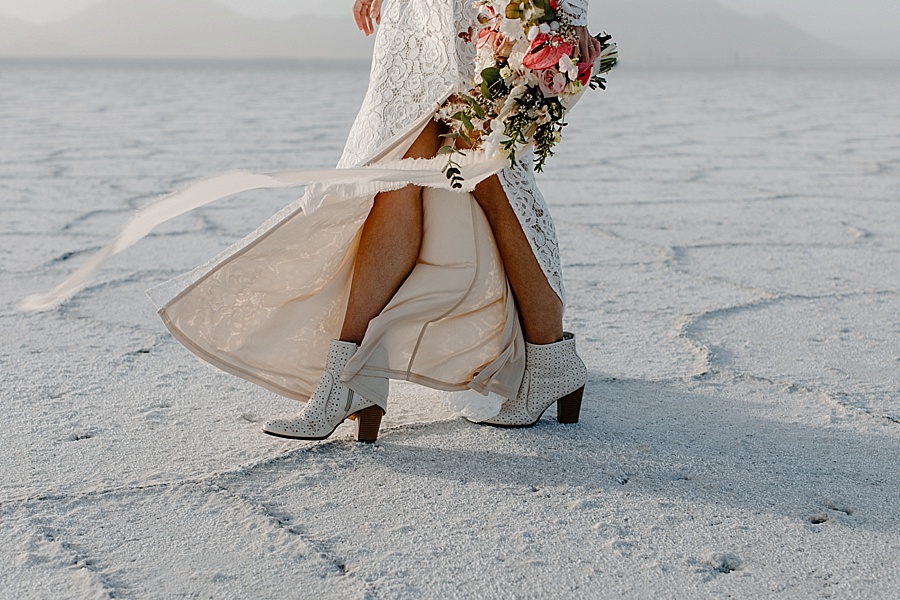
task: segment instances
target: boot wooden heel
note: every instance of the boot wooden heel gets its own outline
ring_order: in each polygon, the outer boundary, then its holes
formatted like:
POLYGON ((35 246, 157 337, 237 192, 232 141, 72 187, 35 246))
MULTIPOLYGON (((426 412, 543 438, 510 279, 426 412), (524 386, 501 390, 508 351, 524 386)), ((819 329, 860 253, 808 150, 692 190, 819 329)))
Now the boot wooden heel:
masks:
POLYGON ((560 423, 569 424, 577 423, 579 420, 583 394, 584 390, 584 385, 582 387, 561 398, 557 402, 557 419, 560 423))
POLYGON ((364 409, 354 414, 356 425, 356 440, 359 442, 371 443, 377 440, 380 425, 384 412, 380 407, 376 405, 364 409))

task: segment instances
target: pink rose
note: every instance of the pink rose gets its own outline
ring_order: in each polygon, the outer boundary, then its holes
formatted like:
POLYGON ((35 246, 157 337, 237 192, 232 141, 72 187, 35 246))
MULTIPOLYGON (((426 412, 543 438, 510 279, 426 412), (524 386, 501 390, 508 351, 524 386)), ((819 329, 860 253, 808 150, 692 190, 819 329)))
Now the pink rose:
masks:
POLYGON ((535 73, 538 78, 538 85, 544 96, 548 98, 558 96, 566 86, 566 76, 554 68, 535 71, 535 73))

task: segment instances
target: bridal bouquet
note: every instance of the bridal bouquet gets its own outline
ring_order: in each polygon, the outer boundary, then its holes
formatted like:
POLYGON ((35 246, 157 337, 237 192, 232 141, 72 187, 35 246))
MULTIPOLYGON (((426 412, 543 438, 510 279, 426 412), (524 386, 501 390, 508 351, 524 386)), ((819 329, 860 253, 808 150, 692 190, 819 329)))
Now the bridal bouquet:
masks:
POLYGON ((440 151, 448 156, 448 163, 444 170, 453 188, 460 188, 462 179, 453 155, 463 153, 462 149, 497 148, 515 165, 517 152, 529 144, 534 144, 535 170, 540 171, 559 139, 565 123, 565 113, 587 87, 606 89, 606 79, 602 76, 610 71, 617 61, 617 48, 610 35, 602 34, 596 38, 601 44, 601 54, 595 63, 580 60, 578 35, 567 14, 558 9, 558 0, 476 0, 480 5, 477 31, 459 34, 465 39, 474 39, 476 47, 476 77, 471 90, 451 96, 436 117, 449 125, 450 132, 444 135, 455 142, 440 151))

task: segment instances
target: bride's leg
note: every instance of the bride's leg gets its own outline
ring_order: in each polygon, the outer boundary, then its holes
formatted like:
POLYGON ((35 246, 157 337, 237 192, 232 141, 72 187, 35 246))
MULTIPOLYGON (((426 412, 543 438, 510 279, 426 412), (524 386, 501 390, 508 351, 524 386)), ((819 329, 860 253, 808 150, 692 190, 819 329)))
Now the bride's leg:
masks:
MULTIPOLYGON (((322 378, 301 413, 295 417, 268 421, 262 428, 267 434, 294 439, 326 439, 347 418, 355 418, 357 425, 357 441, 376 441, 384 407, 354 392, 339 381, 340 375, 362 341, 370 320, 380 313, 413 269, 421 246, 423 223, 422 189, 411 185, 399 190, 377 194, 372 209, 364 225, 357 253, 347 311, 340 339, 331 342, 322 378)), ((430 122, 405 154, 405 158, 427 158, 435 155, 440 146, 442 129, 436 122, 430 122)), ((376 387, 383 386, 383 397, 387 396, 387 378, 372 378, 380 380, 376 387)))
POLYGON ((488 218, 510 283, 517 302, 525 337, 525 376, 516 397, 507 399, 497 416, 481 422, 492 425, 506 427, 530 427, 537 423, 548 407, 557 403, 557 420, 562 423, 578 422, 587 374, 587 369, 575 350, 575 336, 562 330, 562 302, 550 286, 497 176, 493 176, 475 188, 475 196, 488 218))
MULTIPOLYGON (((339 340, 361 344, 370 321, 378 316, 406 279, 415 265, 421 245, 423 230, 422 187, 410 185, 401 189, 378 194, 375 198, 373 207, 364 225, 357 254, 347 311, 339 340)), ((442 125, 431 120, 404 156, 406 158, 430 158, 436 155, 441 143, 442 125)))
POLYGON ((563 340, 563 304, 550 285, 533 252, 529 242, 498 178, 495 174, 476 186, 474 195, 489 221, 511 286, 517 302, 526 341, 532 344, 551 344, 563 340))

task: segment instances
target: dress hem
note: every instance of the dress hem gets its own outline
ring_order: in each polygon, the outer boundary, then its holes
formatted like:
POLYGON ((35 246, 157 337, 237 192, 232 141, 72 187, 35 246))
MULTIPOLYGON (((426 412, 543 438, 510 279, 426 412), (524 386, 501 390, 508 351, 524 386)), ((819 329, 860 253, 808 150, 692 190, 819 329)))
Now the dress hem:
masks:
MULTIPOLYGON (((263 378, 251 372, 226 361, 211 353, 195 343, 174 324, 165 313, 165 309, 159 309, 158 314, 167 329, 175 339, 198 357, 214 367, 252 383, 283 397, 305 403, 310 399, 308 395, 302 394, 263 378)), ((446 392, 461 392, 472 390, 485 395, 482 391, 474 388, 467 384, 452 384, 409 371, 396 370, 373 367, 366 367, 357 372, 358 376, 383 377, 399 381, 404 381, 446 392)), ((386 402, 386 399, 370 398, 374 393, 368 386, 362 385, 357 381, 343 382, 353 390, 374 402, 386 402)), ((508 398, 514 391, 495 389, 501 387, 488 385, 486 391, 508 398)))

